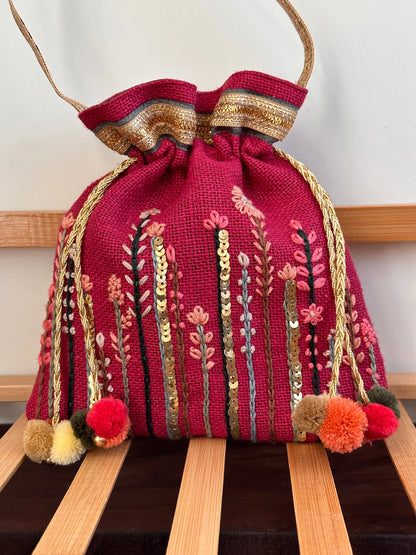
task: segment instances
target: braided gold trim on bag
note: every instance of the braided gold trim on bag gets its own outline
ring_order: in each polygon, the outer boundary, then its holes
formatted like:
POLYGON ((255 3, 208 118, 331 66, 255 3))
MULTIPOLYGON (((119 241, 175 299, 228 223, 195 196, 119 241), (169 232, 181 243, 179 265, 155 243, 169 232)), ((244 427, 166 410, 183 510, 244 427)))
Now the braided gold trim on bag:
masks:
POLYGON ((329 263, 336 310, 336 328, 334 348, 334 355, 329 392, 331 397, 336 397, 344 343, 349 358, 353 377, 359 393, 364 403, 368 404, 369 400, 352 350, 346 326, 345 305, 346 259, 345 261, 345 243, 343 233, 331 199, 309 168, 289 155, 278 149, 275 149, 277 154, 291 164, 300 174, 309 185, 312 192, 320 207, 323 217, 323 225, 326 233, 329 256, 329 263))
MULTIPOLYGON (((81 264, 81 247, 88 220, 94 208, 98 204, 109 185, 123 172, 137 160, 134 158, 129 158, 120 164, 94 187, 81 209, 62 252, 61 261, 61 268, 65 268, 68 260, 70 251, 74 250, 74 263, 75 283, 77 294, 77 302, 81 321, 83 326, 86 351, 89 365, 91 370, 88 379, 91 394, 90 399, 90 407, 100 399, 100 393, 98 379, 98 364, 96 360, 94 340, 91 336, 89 326, 89 321, 83 296, 81 264)), ((61 382, 61 369, 60 365, 61 345, 62 298, 65 275, 61 270, 56 287, 55 305, 56 309, 56 323, 54 341, 53 393, 53 412, 52 425, 55 426, 59 423, 60 417, 61 382)))

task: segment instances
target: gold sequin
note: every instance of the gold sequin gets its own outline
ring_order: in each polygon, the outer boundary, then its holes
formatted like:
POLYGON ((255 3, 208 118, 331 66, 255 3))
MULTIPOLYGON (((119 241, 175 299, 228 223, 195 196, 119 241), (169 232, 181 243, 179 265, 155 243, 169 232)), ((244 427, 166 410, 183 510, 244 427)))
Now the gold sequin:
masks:
MULTIPOLYGON (((296 293, 296 280, 287 280, 285 287, 285 296, 284 307, 286 315, 287 348, 289 372, 289 379, 291 390, 291 410, 293 411, 302 398, 302 366, 299 360, 300 348, 299 350, 300 329, 297 310, 296 306, 297 302, 296 293)), ((306 434, 298 431, 295 425, 293 425, 294 436, 294 440, 301 442, 306 440, 306 434)))
POLYGON ((168 412, 168 425, 174 439, 178 439, 182 437, 179 426, 178 419, 178 411, 179 407, 178 396, 176 387, 175 366, 175 360, 173 356, 173 349, 170 323, 168 318, 167 305, 167 297, 166 293, 167 287, 167 264, 164 246, 163 245, 163 236, 156 236, 153 241, 153 245, 156 262, 155 274, 156 284, 156 317, 157 315, 160 331, 160 337, 163 350, 165 373, 165 383, 169 401, 168 412))

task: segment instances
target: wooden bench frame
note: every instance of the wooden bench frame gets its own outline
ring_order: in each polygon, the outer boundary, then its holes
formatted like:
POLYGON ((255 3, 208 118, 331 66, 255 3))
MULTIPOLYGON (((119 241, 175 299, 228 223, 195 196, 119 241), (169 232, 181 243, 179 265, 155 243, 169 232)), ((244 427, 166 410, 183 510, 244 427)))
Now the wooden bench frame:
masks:
MULTIPOLYGON (((218 439, 195 438, 190 440, 167 551, 168 555, 181 555, 185 553, 213 555, 218 551, 226 444, 226 440, 218 439)), ((351 546, 325 448, 319 444, 286 444, 300 551, 302 555, 319 554, 352 553, 351 546)), ((131 440, 109 451, 97 450, 87 454, 72 483, 35 549, 34 554, 66 553, 72 555, 85 553, 98 524, 130 446, 131 440), (100 478, 104 465, 106 476, 105 482, 100 478)), ((341 207, 337 209, 348 242, 416 241, 416 205, 392 205, 383 206, 341 207)), ((63 212, 0 212, 0 247, 33 247, 54 246, 56 234, 63 212)), ((395 434, 386 440, 387 448, 414 511, 416 512, 416 429, 401 404, 402 415, 399 428, 395 434)), ((23 414, 0 440, 0 492, 24 460, 22 434, 27 418, 23 414)), ((0 401, 27 401, 34 381, 34 375, 25 376, 0 376, 0 401)), ((416 399, 416 374, 392 374, 387 375, 390 387, 400 399, 416 399)))

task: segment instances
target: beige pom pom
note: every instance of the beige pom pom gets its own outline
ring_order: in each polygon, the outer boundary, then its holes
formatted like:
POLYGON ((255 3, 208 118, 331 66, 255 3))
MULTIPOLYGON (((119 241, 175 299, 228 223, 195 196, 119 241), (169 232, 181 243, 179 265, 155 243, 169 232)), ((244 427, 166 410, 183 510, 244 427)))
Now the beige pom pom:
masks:
POLYGON ((41 463, 49 458, 51 449, 53 442, 54 431, 52 425, 43 420, 36 419, 28 421, 28 422, 25 428, 23 438, 23 445, 25 453, 31 460, 37 463, 41 463))
POLYGON ((53 444, 50 455, 51 462, 60 465, 67 465, 78 461, 85 451, 81 441, 75 437, 72 426, 69 420, 64 420, 57 425, 54 430, 53 444))
POLYGON ((292 421, 299 430, 317 435, 319 432, 321 426, 326 417, 327 405, 329 398, 327 394, 317 396, 313 395, 307 395, 303 397, 294 410, 292 414, 292 421))

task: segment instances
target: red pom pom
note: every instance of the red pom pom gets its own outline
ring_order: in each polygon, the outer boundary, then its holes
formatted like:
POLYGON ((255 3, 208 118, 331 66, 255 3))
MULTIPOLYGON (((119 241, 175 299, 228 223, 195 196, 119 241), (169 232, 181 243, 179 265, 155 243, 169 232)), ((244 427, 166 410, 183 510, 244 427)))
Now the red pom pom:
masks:
POLYGON ((104 398, 94 404, 87 414, 86 421, 89 426, 93 429, 96 435, 108 439, 114 438, 120 434, 125 426, 128 418, 128 413, 126 405, 121 400, 108 397, 109 398, 104 398))
POLYGON ((362 407, 362 409, 366 415, 368 422, 368 428, 365 434, 365 439, 370 442, 376 440, 386 438, 395 432, 399 424, 399 420, 398 419, 390 408, 377 403, 373 403, 362 407))
POLYGON ((364 438, 364 432, 367 427, 367 418, 361 407, 350 399, 339 397, 329 399, 327 406, 327 415, 319 431, 319 436, 325 447, 329 449, 333 452, 346 453, 350 452, 362 445, 364 438))

